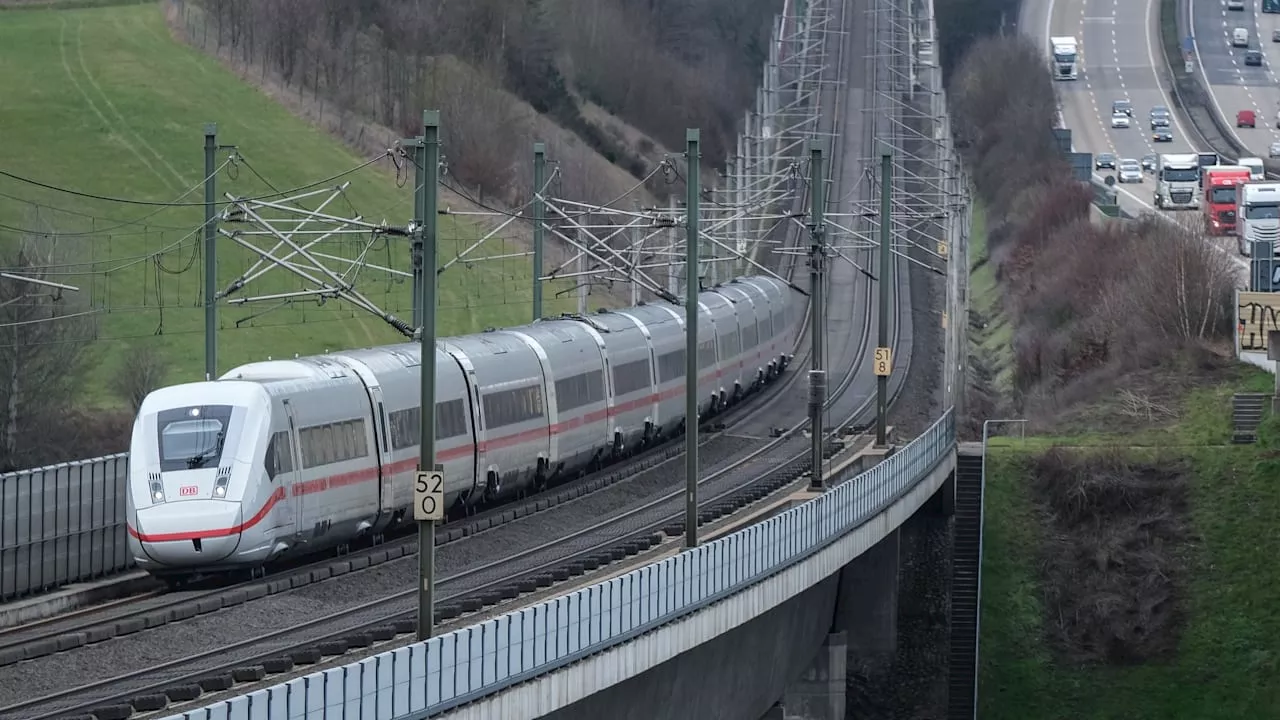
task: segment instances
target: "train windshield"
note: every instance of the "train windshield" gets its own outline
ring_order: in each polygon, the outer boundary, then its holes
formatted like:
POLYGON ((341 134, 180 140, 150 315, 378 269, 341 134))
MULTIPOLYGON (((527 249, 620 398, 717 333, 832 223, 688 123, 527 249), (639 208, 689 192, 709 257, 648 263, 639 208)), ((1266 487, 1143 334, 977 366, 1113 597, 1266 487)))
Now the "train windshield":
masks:
POLYGON ((160 466, 161 471, 197 469, 218 466, 225 446, 233 408, 228 405, 203 405, 165 410, 157 414, 157 425, 160 466))

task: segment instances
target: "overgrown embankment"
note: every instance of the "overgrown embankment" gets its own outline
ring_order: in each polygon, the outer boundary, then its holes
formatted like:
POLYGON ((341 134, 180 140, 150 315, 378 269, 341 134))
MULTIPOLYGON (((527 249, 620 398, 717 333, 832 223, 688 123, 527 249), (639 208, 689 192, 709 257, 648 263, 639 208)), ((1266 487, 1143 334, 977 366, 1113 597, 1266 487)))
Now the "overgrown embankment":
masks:
POLYGON ((1280 716, 1280 616, 1273 612, 1274 589, 1280 582, 1275 557, 1280 547, 1273 525, 1280 505, 1277 422, 1267 423, 1258 446, 1230 445, 1229 404, 1232 391, 1264 391, 1274 379, 1254 369, 1233 368, 1220 386, 1195 390, 1169 408, 1176 420, 1164 428, 1133 435, 1118 434, 996 442, 988 452, 979 716, 993 720, 1124 717, 1133 720, 1265 718, 1280 716))
POLYGON ((984 253, 973 253, 979 270, 973 307, 975 371, 969 381, 974 391, 966 430, 976 435, 982 420, 997 412, 1028 416, 1039 427, 1056 427, 1084 403, 1124 388, 1145 402, 1187 368, 1213 364, 1205 355, 1229 355, 1233 277, 1229 258, 1206 243, 1195 225, 1155 220, 1097 223, 1091 217, 1092 190, 1073 179, 1052 137, 1058 99, 1047 72, 1008 74, 1009 67, 1039 67, 1040 51, 1019 36, 982 39, 971 47, 952 76, 949 90, 955 131, 982 206, 985 229, 984 253), (1161 368, 1152 382, 1134 386, 1133 379, 1161 368))

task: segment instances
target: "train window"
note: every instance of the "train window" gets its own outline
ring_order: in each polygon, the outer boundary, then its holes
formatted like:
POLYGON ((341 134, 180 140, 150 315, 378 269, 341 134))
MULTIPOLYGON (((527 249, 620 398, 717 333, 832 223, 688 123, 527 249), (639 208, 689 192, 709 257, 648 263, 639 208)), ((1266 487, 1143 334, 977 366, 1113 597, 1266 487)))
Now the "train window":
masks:
POLYGON ((700 370, 710 367, 716 363, 716 344, 714 339, 709 339, 699 343, 698 356, 698 366, 700 370))
POLYGON ((437 404, 437 422, 435 435, 437 439, 444 439, 467 434, 469 425, 465 407, 462 399, 456 399, 437 404))
POLYGON ((648 357, 613 367, 613 376, 614 392, 616 396, 624 395, 651 388, 650 365, 648 357))
POLYGON ((269 477, 273 481, 279 474, 293 472, 291 440, 288 431, 280 431, 273 434, 272 439, 269 444, 264 464, 269 477))
POLYGON ((599 369, 565 378, 556 381, 557 406, 560 411, 572 410, 586 405, 603 401, 604 394, 603 385, 603 373, 599 369))
MULTIPOLYGON (((420 411, 418 406, 390 413, 391 431, 390 443, 393 449, 400 449, 418 446, 421 438, 420 411)), ((468 434, 469 420, 463 399, 456 399, 437 404, 435 438, 439 440, 468 434)))
POLYGON ((338 444, 337 438, 334 438, 333 425, 320 425, 320 465, 327 465, 331 462, 338 462, 337 446, 338 444))
POLYGON ((724 360, 737 356, 741 350, 738 346, 739 334, 737 330, 728 333, 721 337, 719 342, 720 358, 724 360))
POLYGON ((495 428, 535 419, 544 416, 543 398, 540 384, 518 389, 485 394, 483 398, 486 428, 495 428))
POLYGON ((767 340, 772 338, 771 326, 769 316, 763 316, 757 324, 757 333, 758 343, 762 344, 767 340))
POLYGON ((365 424, 362 419, 351 422, 355 430, 354 445, 355 457, 366 457, 368 454, 368 439, 366 436, 365 424))
POLYGON ((684 348, 664 354, 659 357, 659 383, 666 383, 681 378, 685 377, 685 353, 684 348))

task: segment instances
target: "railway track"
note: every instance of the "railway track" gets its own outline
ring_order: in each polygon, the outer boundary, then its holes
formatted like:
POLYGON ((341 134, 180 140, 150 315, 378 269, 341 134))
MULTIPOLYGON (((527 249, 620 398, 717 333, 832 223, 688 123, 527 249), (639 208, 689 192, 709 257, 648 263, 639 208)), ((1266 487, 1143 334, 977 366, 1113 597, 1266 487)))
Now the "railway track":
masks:
MULTIPOLYGON (((202 692, 222 690, 236 682, 260 680, 265 674, 289 672, 293 667, 393 639, 397 635, 415 631, 416 591, 409 590, 331 613, 285 629, 54 694, 0 708, 0 715, 38 720, 93 710, 100 720, 163 707, 169 702, 197 698, 202 692)), ((494 561, 455 573, 439 581, 440 603, 436 620, 465 618, 482 609, 547 588, 647 550, 683 532, 683 483, 680 487, 643 504, 559 538, 494 561)), ((699 481, 707 498, 700 503, 699 525, 715 521, 792 482, 807 470, 809 440, 801 433, 808 419, 795 423, 787 432, 699 481)), ((792 372, 750 402, 738 405, 715 423, 729 429, 754 414, 760 414, 784 398, 799 373, 792 372)), ((857 351, 829 398, 828 409, 834 406, 854 382, 870 341, 870 323, 864 323, 857 351)), ((874 400, 866 398, 828 436, 828 454, 833 446, 829 440, 866 414, 874 400)), ((490 528, 526 516, 508 506, 490 512, 490 528)), ((573 494, 572 482, 544 493, 565 502, 592 490, 573 494)), ((797 336, 795 363, 807 359, 807 321, 797 336)), ((525 504, 536 512, 553 507, 535 495, 525 504)), ((468 531, 449 539, 447 525, 437 539, 445 544, 475 533, 468 531)), ((155 612, 156 606, 129 609, 134 616, 155 612)), ((631 477, 614 467, 598 475, 631 477)), ((635 459, 636 464, 659 454, 662 448, 635 459)), ((181 603, 208 599, 199 594, 182 598, 181 603)), ((683 453, 678 446, 667 457, 668 462, 683 453)), ((483 515, 467 520, 474 525, 486 521, 483 515)), ((0 633, 0 654, 5 648, 4 637, 13 633, 0 633)), ((898 346, 897 322, 892 345, 898 346)), ((894 399, 901 388, 901 381, 894 389, 894 399)), ((710 437, 700 448, 716 441, 710 437)))
MULTIPOLYGON (((312 663, 389 640, 416 630, 416 589, 410 589, 238 642, 1 708, 1 716, 41 720, 91 712, 101 720, 164 708, 170 702, 196 698, 204 692, 225 690, 237 681, 259 681, 268 674, 292 672, 296 664, 312 663)), ((538 592, 645 551, 684 534, 682 484, 660 496, 554 540, 444 577, 436 585, 441 598, 438 619, 466 616, 523 595, 538 592)), ((810 469, 809 440, 803 432, 808 420, 795 423, 783 434, 699 480, 704 499, 700 502, 699 525, 712 523, 767 496, 799 478, 810 469)), ((858 363, 850 363, 831 398, 833 404, 843 396, 858 373, 858 363)), ((854 423, 871 408, 873 401, 867 398, 843 418, 854 423)), ((828 435, 828 457, 835 449, 836 430, 828 435)))

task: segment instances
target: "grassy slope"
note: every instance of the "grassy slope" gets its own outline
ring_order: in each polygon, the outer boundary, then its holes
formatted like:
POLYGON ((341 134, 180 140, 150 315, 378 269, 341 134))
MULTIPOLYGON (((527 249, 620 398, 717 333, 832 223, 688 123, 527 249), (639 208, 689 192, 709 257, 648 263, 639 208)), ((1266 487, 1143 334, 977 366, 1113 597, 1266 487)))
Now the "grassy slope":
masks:
MULTIPOLYGON (((220 142, 234 145, 275 188, 293 188, 348 170, 363 161, 334 140, 296 118, 207 57, 172 40, 156 4, 70 10, 42 9, 5 11, 0 16, 0 88, 5 121, 0 149, 0 169, 93 194, 168 201, 200 182, 203 174, 203 122, 218 121, 220 142)), ((113 401, 101 388, 129 343, 156 342, 175 362, 170 382, 198 379, 203 369, 201 274, 192 234, 204 218, 199 207, 164 210, 87 200, 0 178, 0 192, 27 202, 0 197, 0 225, 96 234, 60 240, 63 256, 94 266, 67 269, 63 281, 82 287, 80 295, 110 313, 101 314, 88 398, 104 405, 113 401), (123 259, 143 257, 172 246, 161 262, 166 269, 187 271, 176 276, 163 273, 150 261, 127 263, 123 259), (143 224, 120 225, 147 215, 143 224)), ((267 310, 269 305, 220 308, 219 370, 253 359, 397 341, 401 337, 378 319, 338 302, 274 310, 245 327, 235 328, 235 320, 267 310)), ((441 275, 440 332, 459 333, 528 320, 528 257, 457 266, 441 275)), ((411 183, 399 189, 389 160, 349 177, 352 186, 329 209, 402 226, 411 216, 411 183)), ((374 303, 404 317, 410 316, 409 284, 366 269, 358 286, 374 303)), ((219 238, 219 285, 239 275, 256 256, 219 238)), ((471 243, 478 230, 442 217, 440 255, 443 261, 471 243)), ((219 193, 262 194, 267 187, 242 166, 237 174, 219 175, 219 193)), ((258 295, 302 289, 300 281, 276 268, 245 292, 258 295)), ((408 270, 408 248, 395 238, 372 255, 382 264, 408 270)), ((325 246, 329 253, 353 258, 362 245, 352 241, 325 246)), ((570 309, 571 301, 554 299, 559 286, 547 288, 548 313, 570 309)), ((488 244, 487 254, 511 252, 500 240, 488 244)), ((11 243, 15 234, 0 229, 0 242, 11 243)), ((185 202, 201 201, 198 189, 185 202)))
POLYGON ((1187 398, 1180 422, 1168 428, 1123 437, 1043 438, 993 447, 989 455, 982 620, 981 716, 986 720, 1080 719, 1089 718, 1231 720, 1280 716, 1280 614, 1274 610, 1275 588, 1280 587, 1280 536, 1275 531, 1275 518, 1280 512, 1280 465, 1264 446, 1228 446, 1230 392, 1269 390, 1272 376, 1250 369, 1220 387, 1195 391, 1187 398), (1168 664, 1125 668, 1072 668, 1057 664, 1043 641, 1035 556, 1040 528, 1034 519, 1020 469, 1030 452, 1054 443, 1138 445, 1153 448, 1133 452, 1186 453, 1197 471, 1192 483, 1192 523, 1200 537, 1192 558, 1192 580, 1188 598, 1189 620, 1176 660, 1168 664))
POLYGON ((993 380, 998 388, 1007 387, 1010 383, 1012 327, 1005 317, 1001 308, 1001 292, 996 279, 995 265, 988 258, 986 217, 984 206, 975 200, 972 215, 970 237, 970 254, 971 262, 970 285, 972 308, 986 321, 987 326, 980 330, 971 328, 970 337, 976 353, 981 356, 993 373, 993 380))

